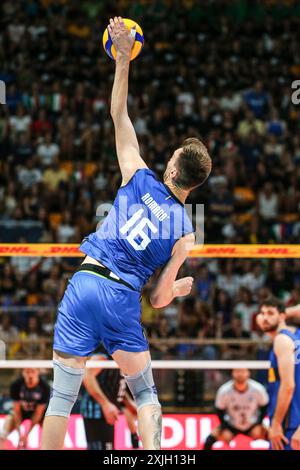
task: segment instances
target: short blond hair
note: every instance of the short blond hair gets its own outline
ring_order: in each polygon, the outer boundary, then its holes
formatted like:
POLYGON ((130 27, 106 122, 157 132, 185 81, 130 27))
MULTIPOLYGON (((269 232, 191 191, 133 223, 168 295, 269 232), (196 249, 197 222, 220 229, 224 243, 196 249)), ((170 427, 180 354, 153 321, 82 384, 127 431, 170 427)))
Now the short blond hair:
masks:
POLYGON ((181 188, 187 190, 192 189, 203 184, 211 172, 212 164, 211 158, 205 145, 197 138, 187 138, 182 145, 182 151, 179 156, 176 165, 178 171, 178 175, 175 180, 176 185, 181 188))

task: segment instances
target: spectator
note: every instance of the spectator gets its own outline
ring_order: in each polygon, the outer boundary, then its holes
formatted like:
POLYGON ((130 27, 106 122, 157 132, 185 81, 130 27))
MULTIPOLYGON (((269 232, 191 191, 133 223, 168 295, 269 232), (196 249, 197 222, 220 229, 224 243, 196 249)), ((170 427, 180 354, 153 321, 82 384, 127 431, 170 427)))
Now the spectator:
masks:
POLYGON ((11 316, 8 314, 2 314, 1 322, 0 327, 0 340, 5 342, 3 343, 8 343, 8 348, 10 348, 10 343, 11 341, 15 341, 18 337, 18 330, 13 324, 11 316))
MULTIPOLYGON (((224 339, 249 339, 250 335, 248 331, 243 330, 243 326, 241 317, 235 314, 232 319, 231 324, 228 328, 225 329, 223 336, 224 339)), ((233 345, 223 345, 223 358, 228 360, 237 359, 242 359, 246 356, 249 351, 249 346, 231 344, 233 345)))
POLYGON ((260 289, 264 285, 266 277, 264 273, 263 272, 262 263, 258 261, 254 264, 253 270, 249 272, 242 276, 241 283, 242 286, 246 287, 253 293, 254 293, 260 289))
POLYGON ((202 265, 204 266, 200 267, 199 273, 195 283, 196 285, 196 293, 199 297, 199 299, 205 302, 206 302, 211 298, 213 297, 214 293, 214 281, 213 277, 209 271, 207 265, 202 265))
POLYGON ((223 270, 221 267, 221 273, 217 275, 217 286, 219 289, 223 289, 225 291, 231 296, 232 296, 236 295, 239 289, 240 285, 240 276, 234 273, 233 264, 231 260, 228 260, 223 267, 223 270))
POLYGON ((26 190, 30 188, 37 183, 39 183, 42 179, 42 174, 40 170, 35 166, 34 160, 31 158, 27 160, 25 167, 21 167, 18 173, 18 180, 26 190))
POLYGON ((30 115, 26 114, 25 115, 25 110, 23 106, 20 104, 17 109, 17 113, 11 117, 9 122, 11 130, 12 130, 12 137, 14 141, 19 135, 23 133, 23 134, 28 135, 29 131, 30 131, 31 119, 30 115))
POLYGON ((245 112, 245 119, 241 120, 238 127, 238 133, 241 138, 245 138, 249 137, 250 134, 255 134, 263 136, 265 132, 265 128, 264 123, 261 119, 256 119, 254 113, 249 109, 248 108, 245 112))
POLYGON ((239 301, 235 307, 235 314, 241 318, 242 322, 242 327, 243 331, 250 333, 252 328, 254 314, 257 313, 258 305, 253 302, 251 291, 245 287, 240 287, 240 297, 239 301))
POLYGON ((261 119, 259 118, 264 118, 268 110, 270 103, 270 99, 266 91, 264 90, 262 81, 258 79, 255 83, 254 88, 249 90, 244 94, 244 98, 245 102, 254 114, 256 118, 261 119))
POLYGON ((213 309, 216 315, 222 317, 222 321, 223 325, 227 325, 229 324, 231 320, 232 306, 232 299, 231 297, 226 290, 222 289, 218 289, 215 296, 213 305, 213 309))
POLYGON ((53 158, 53 162, 49 167, 44 173, 43 178, 43 182, 45 185, 48 191, 53 193, 54 192, 59 188, 60 184, 61 183, 66 182, 68 178, 68 176, 65 170, 59 167, 59 162, 57 157, 53 158))
POLYGON ((56 157, 58 157, 59 153, 59 147, 54 141, 53 143, 52 137, 50 132, 47 132, 45 136, 44 142, 39 145, 37 149, 37 154, 41 161, 42 166, 49 166, 53 164, 56 157))
POLYGON ((57 241, 60 243, 64 243, 73 242, 73 241, 76 236, 77 231, 75 227, 71 225, 71 215, 70 211, 64 211, 62 218, 62 220, 57 229, 57 241))
POLYGON ((20 165, 24 166, 28 160, 32 158, 34 153, 34 146, 33 146, 29 136, 28 133, 20 133, 19 136, 18 141, 17 141, 13 151, 14 157, 14 162, 16 165, 20 165))
POLYGON ((275 191, 272 183, 267 181, 264 185, 263 189, 259 192, 258 197, 258 212, 261 217, 266 221, 270 223, 276 221, 278 216, 279 204, 279 198, 275 191))

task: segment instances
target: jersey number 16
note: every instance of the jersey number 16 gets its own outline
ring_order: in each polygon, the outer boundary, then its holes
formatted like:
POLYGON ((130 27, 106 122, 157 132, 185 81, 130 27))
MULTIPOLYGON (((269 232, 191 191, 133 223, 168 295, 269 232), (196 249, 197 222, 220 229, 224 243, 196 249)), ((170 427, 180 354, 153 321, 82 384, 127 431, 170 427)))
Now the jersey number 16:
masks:
POLYGON ((142 217, 143 209, 138 210, 126 223, 120 230, 120 234, 124 235, 128 232, 126 239, 134 249, 138 251, 143 250, 147 247, 151 240, 147 234, 143 230, 145 226, 148 226, 152 233, 156 233, 158 230, 152 222, 146 217, 142 217), (139 245, 135 239, 137 237, 143 239, 139 245), (137 225, 133 228, 134 224, 140 219, 141 219, 137 225))

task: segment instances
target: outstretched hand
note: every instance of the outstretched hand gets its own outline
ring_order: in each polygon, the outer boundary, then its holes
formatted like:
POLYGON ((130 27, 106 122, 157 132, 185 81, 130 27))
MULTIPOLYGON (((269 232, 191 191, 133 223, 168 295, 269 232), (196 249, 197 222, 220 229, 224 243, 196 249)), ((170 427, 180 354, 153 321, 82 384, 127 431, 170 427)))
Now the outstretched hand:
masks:
POLYGON ((122 18, 120 17, 115 17, 114 19, 110 19, 110 23, 108 26, 108 30, 112 40, 117 52, 117 56, 124 56, 130 58, 131 54, 131 51, 135 41, 135 31, 134 27, 130 32, 126 27, 122 18))

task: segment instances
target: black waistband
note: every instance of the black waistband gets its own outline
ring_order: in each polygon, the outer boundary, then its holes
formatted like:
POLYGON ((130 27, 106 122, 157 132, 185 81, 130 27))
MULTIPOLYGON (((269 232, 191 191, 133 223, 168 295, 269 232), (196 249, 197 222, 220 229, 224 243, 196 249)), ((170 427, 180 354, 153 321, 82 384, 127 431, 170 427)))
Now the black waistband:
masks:
POLYGON ((76 272, 83 271, 83 270, 93 272, 100 275, 110 279, 111 280, 124 285, 132 290, 137 291, 131 285, 122 279, 121 278, 117 279, 113 276, 111 275, 112 273, 109 269, 109 268, 89 263, 85 263, 81 265, 80 265, 76 272))

